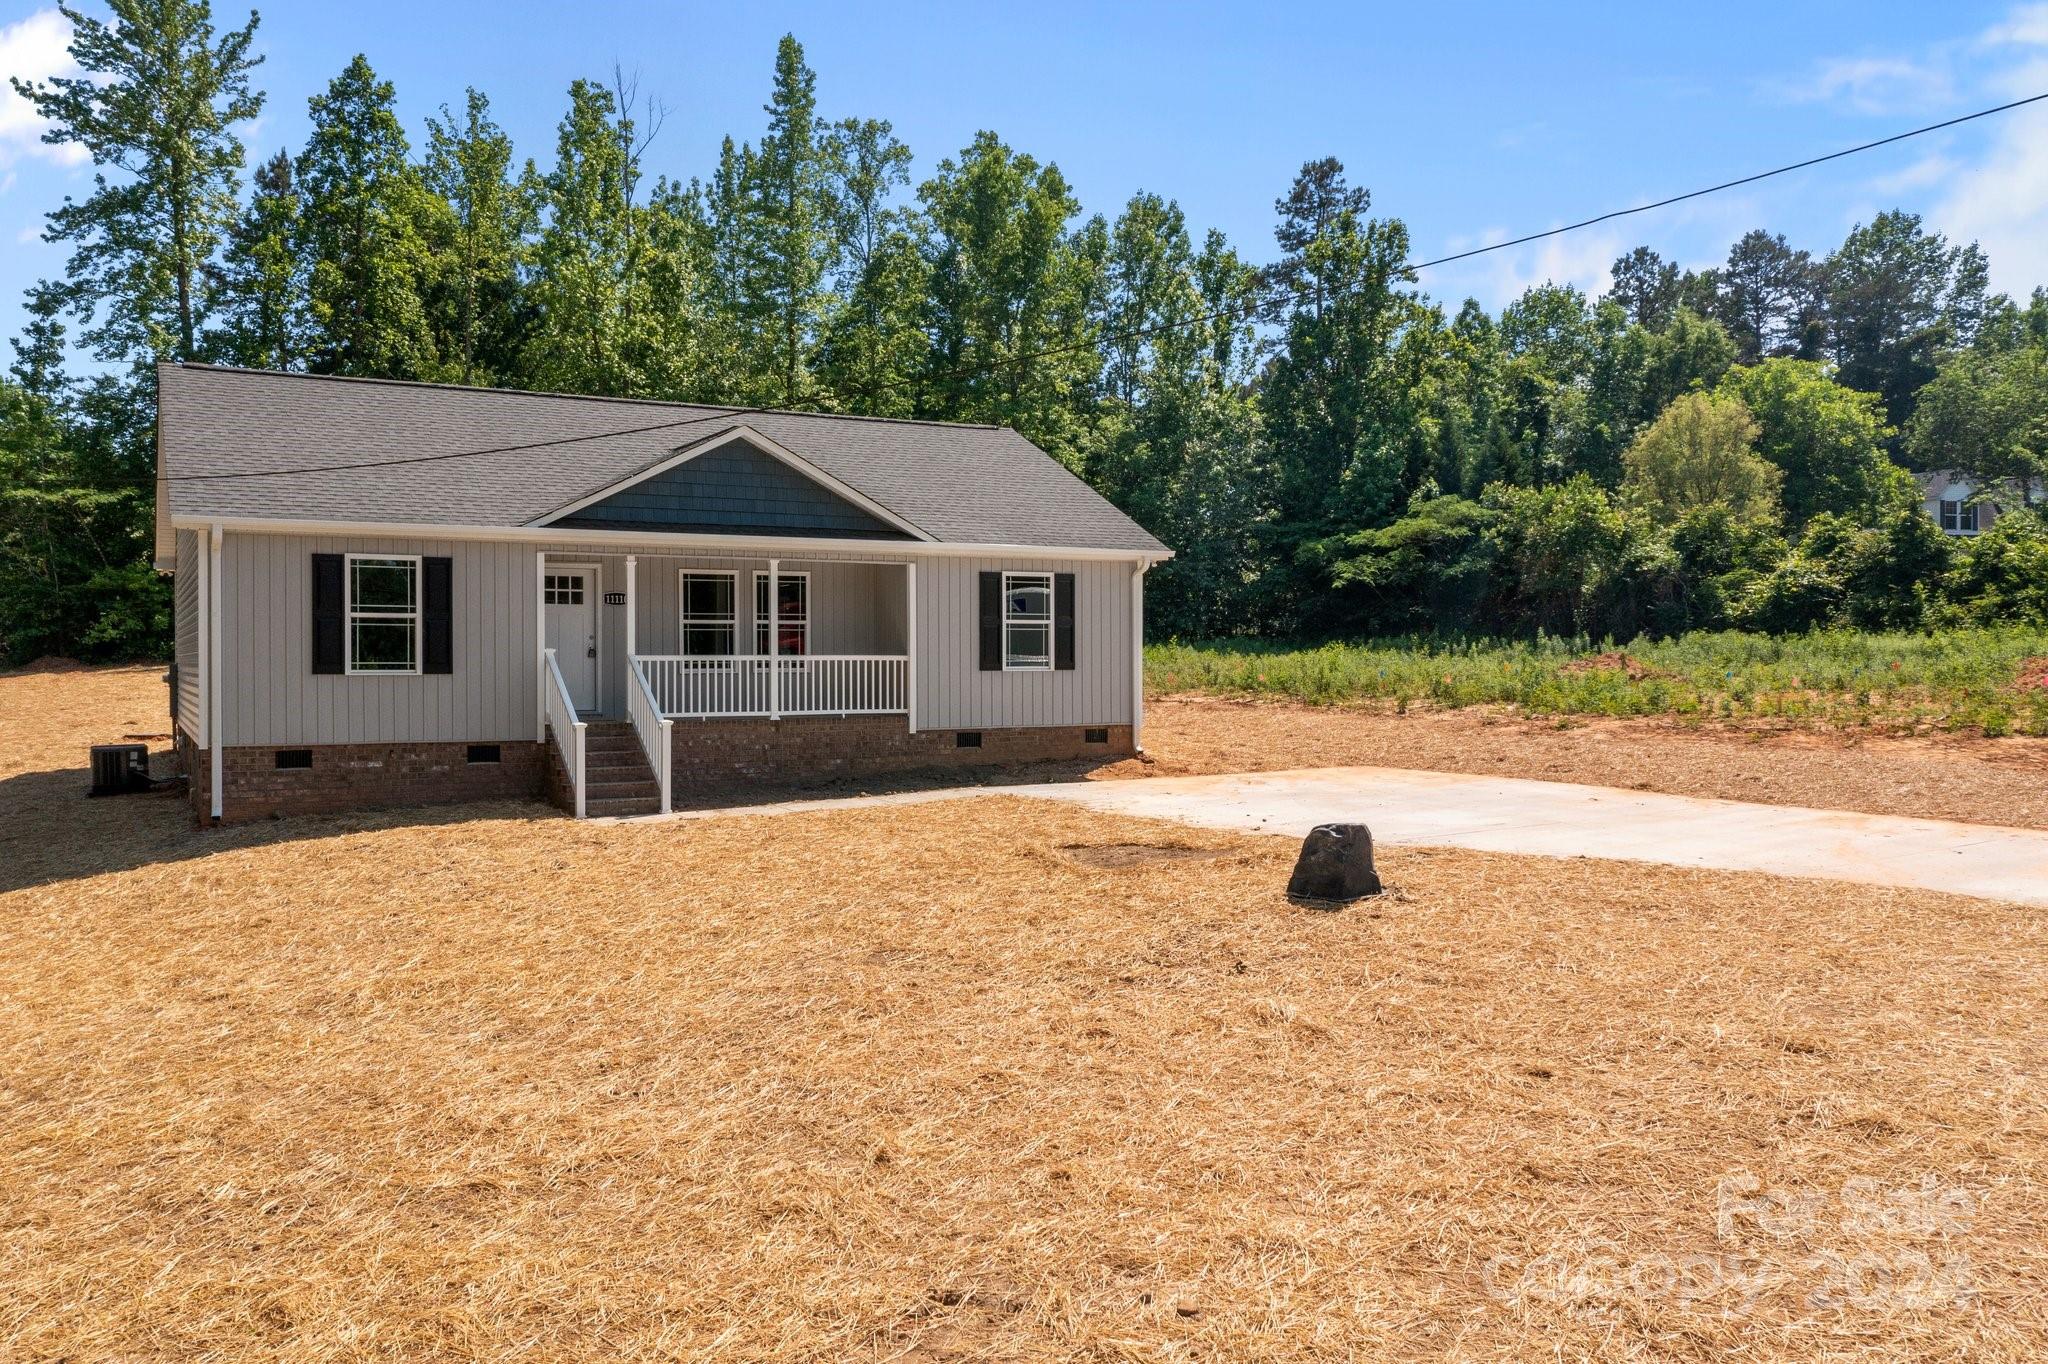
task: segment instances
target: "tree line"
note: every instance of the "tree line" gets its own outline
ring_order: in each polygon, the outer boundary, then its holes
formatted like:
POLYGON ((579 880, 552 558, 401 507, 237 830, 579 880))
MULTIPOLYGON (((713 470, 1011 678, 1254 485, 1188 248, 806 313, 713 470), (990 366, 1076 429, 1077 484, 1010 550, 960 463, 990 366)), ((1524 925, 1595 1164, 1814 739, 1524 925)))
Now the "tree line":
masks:
POLYGON ((1780 631, 1839 621, 1904 624, 2042 613, 2048 556, 2039 516, 2018 515, 1959 553, 1919 512, 1907 462, 2031 484, 2048 466, 2048 293, 2021 303, 1988 290, 1985 257, 1894 211, 1817 257, 1761 230, 1737 241, 1721 268, 1689 272, 1641 247, 1617 261, 1604 296, 1543 284, 1492 314, 1472 301, 1448 310, 1409 271, 1409 235, 1329 158, 1308 163, 1275 204, 1275 251, 1257 260, 1156 192, 1135 193, 1113 217, 1086 213, 1058 168, 984 131, 921 179, 888 121, 826 109, 796 38, 778 44, 762 125, 688 180, 659 170, 666 110, 623 75, 571 82, 551 154, 522 160, 476 89, 408 134, 392 86, 359 54, 310 103, 307 141, 249 164, 237 129, 262 111, 256 18, 222 33, 203 0, 111 0, 106 21, 67 9, 80 76, 15 86, 95 167, 91 192, 50 212, 45 237, 71 250, 64 277, 32 288, 0 411, 0 654, 150 655, 164 649, 168 594, 149 569, 154 360, 172 358, 340 374, 1011 425, 1073 469, 1179 552, 1152 580, 1147 616, 1162 635, 1548 630, 1618 636, 1729 624, 1780 631), (84 377, 66 363, 80 349, 104 366, 84 377))

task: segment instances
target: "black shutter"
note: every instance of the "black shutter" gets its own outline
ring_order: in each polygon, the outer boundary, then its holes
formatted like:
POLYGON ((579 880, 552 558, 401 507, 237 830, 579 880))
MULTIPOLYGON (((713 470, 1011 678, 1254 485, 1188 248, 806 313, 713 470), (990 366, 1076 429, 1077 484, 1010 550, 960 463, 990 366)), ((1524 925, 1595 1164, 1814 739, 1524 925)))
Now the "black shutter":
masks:
POLYGON ((979 574, 980 633, 979 638, 979 671, 1001 671, 1003 667, 1003 605, 1002 573, 985 571, 979 574))
POLYGON ((345 560, 342 554, 315 554, 311 555, 313 588, 312 673, 317 674, 341 674, 345 672, 345 560))
POLYGON ((1076 576, 1071 573, 1055 573, 1054 578, 1054 639, 1053 644, 1055 670, 1073 670, 1075 666, 1075 626, 1076 576))
POLYGON ((448 557, 423 557, 422 608, 422 672, 426 674, 452 674, 452 559, 448 557))

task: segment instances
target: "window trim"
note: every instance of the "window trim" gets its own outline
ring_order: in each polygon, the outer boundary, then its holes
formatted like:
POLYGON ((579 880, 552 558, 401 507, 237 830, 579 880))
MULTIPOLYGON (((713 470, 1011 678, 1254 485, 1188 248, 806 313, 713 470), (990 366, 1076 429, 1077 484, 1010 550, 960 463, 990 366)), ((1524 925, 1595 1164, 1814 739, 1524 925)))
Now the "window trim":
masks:
POLYGON ((751 607, 753 628, 750 637, 754 647, 753 657, 779 657, 794 660, 810 658, 811 626, 813 618, 810 571, 777 572, 776 576, 780 582, 793 579, 801 581, 804 610, 799 621, 785 614, 778 619, 781 624, 795 623, 800 624, 804 648, 797 653, 782 656, 777 649, 762 647, 769 622, 765 585, 769 575, 764 569, 753 573, 755 587, 751 607))
POLYGON ((1002 575, 1002 610, 1001 619, 1003 672, 1050 672, 1055 670, 1057 646, 1055 637, 1057 576, 1051 571, 1004 571, 1002 575), (1035 617, 1013 618, 1010 606, 1011 583, 1013 579, 1028 579, 1043 583, 1046 599, 1046 613, 1042 619, 1035 617), (1035 626, 1042 625, 1045 631, 1046 647, 1043 663, 1033 662, 1021 663, 1013 662, 1010 644, 1010 629, 1013 624, 1035 626))
POLYGON ((1979 533, 1980 514, 1977 505, 1965 499, 1944 498, 1938 499, 1937 517, 1940 527, 1946 533, 1954 535, 1971 535, 1979 533))
POLYGON ((422 554, 366 553, 345 553, 343 583, 344 676, 401 677, 422 675, 423 659, 424 574, 422 554), (361 561, 389 564, 409 563, 412 573, 412 607, 409 613, 382 609, 359 611, 356 603, 354 566, 361 561), (412 633, 411 664, 408 668, 379 667, 359 668, 356 663, 355 625, 359 619, 381 622, 410 624, 412 633))
POLYGON ((739 570, 733 569, 713 569, 684 567, 677 570, 678 605, 676 651, 679 657, 704 660, 738 657, 740 606, 738 591, 739 570), (728 621, 690 615, 687 608, 686 580, 691 577, 724 578, 731 584, 731 614, 728 621), (685 647, 690 625, 715 625, 729 623, 732 630, 732 653, 690 655, 685 647))

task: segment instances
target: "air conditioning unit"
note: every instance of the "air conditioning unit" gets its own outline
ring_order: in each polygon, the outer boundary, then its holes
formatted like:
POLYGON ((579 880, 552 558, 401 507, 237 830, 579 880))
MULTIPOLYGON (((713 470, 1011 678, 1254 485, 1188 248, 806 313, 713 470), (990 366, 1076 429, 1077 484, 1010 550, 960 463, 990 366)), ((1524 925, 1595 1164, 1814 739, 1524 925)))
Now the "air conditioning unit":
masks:
POLYGON ((97 797, 152 790, 149 768, 149 750, 145 743, 94 745, 91 750, 92 785, 90 795, 97 797))

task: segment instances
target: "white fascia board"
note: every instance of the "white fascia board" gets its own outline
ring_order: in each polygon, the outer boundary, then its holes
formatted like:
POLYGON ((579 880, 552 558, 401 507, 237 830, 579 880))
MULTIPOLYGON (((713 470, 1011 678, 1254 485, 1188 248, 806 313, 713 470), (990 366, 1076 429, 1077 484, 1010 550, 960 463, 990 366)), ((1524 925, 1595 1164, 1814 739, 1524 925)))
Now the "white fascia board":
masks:
POLYGON ((924 543, 935 539, 918 527, 748 425, 739 424, 706 437, 645 468, 528 523, 533 526, 545 526, 739 439, 745 442, 882 521, 924 543))
POLYGON ((941 542, 703 534, 669 534, 529 526, 478 526, 423 523, 179 515, 172 518, 175 527, 204 529, 216 525, 235 533, 355 536, 604 547, 686 555, 699 550, 748 551, 751 557, 781 556, 800 559, 807 550, 897 558, 976 557, 1161 562, 1174 556, 1172 550, 1119 549, 1008 544, 969 544, 941 542))

